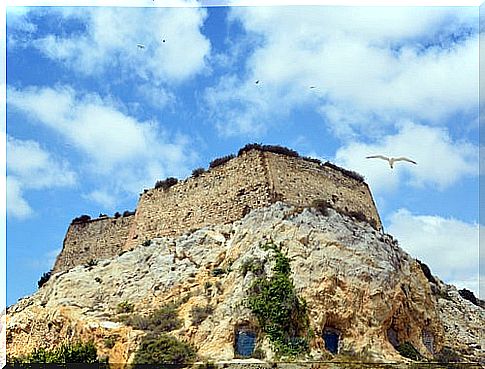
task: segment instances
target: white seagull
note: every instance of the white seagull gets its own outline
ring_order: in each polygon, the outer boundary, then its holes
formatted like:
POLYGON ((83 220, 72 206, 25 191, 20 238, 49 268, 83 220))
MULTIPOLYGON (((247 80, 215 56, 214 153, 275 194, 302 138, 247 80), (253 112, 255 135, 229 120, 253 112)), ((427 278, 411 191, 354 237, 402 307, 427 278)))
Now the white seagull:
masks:
POLYGON ((406 161, 414 164, 418 164, 416 162, 408 158, 404 157, 398 157, 396 158, 392 157, 388 157, 381 155, 375 155, 371 156, 367 156, 366 159, 375 158, 383 159, 384 160, 388 161, 389 164, 392 170, 395 162, 400 161, 406 161))
POLYGON ((141 44, 137 44, 137 47, 141 49, 144 49, 145 47, 145 45, 141 44))

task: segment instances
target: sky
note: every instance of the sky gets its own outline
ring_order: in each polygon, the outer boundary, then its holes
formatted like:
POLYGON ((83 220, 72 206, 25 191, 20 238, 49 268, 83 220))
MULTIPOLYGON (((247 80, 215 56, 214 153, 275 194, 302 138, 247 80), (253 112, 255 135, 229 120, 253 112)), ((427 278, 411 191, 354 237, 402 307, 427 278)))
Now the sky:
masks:
POLYGON ((433 273, 444 281, 479 294, 479 88, 478 67, 479 37, 478 7, 385 7, 333 6, 183 7, 160 8, 152 1, 144 1, 144 7, 6 7, 6 81, 7 247, 7 306, 36 291, 39 278, 52 267, 71 219, 83 214, 94 216, 135 209, 139 193, 167 177, 187 178, 195 167, 207 167, 212 159, 236 152, 250 142, 288 146, 303 155, 328 160, 363 175, 371 189, 386 231, 398 239, 402 248, 428 265, 433 273), (374 154, 410 157, 419 164, 397 163, 393 170, 382 160, 364 158, 374 154))

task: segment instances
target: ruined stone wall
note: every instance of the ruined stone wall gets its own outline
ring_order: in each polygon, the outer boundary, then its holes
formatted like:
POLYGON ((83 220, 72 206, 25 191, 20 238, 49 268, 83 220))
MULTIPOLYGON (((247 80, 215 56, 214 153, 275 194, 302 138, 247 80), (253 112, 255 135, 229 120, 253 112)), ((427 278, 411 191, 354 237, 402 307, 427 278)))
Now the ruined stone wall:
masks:
POLYGON ((95 219, 82 223, 72 223, 69 227, 63 243, 63 248, 54 265, 53 272, 57 272, 67 270, 77 265, 86 263, 92 259, 96 260, 98 259, 109 258, 119 253, 126 242, 128 235, 134 216, 129 216, 117 218, 101 218, 95 219))
POLYGON ((200 228, 204 226, 232 222, 243 217, 250 209, 264 207, 270 204, 272 200, 267 180, 268 176, 263 160, 263 153, 256 151, 250 151, 219 166, 215 167, 195 178, 191 177, 174 185, 168 189, 152 189, 141 195, 138 205, 133 225, 125 248, 130 249, 148 239, 161 236, 178 235, 188 230, 200 228))
POLYGON ((64 243, 64 247, 55 264, 54 271, 65 270, 93 259, 107 258, 116 255, 122 250, 131 249, 155 237, 179 235, 187 231, 210 225, 232 222, 241 218, 252 209, 265 207, 279 200, 296 206, 311 206, 314 200, 326 200, 336 209, 344 213, 361 212, 380 229, 382 225, 369 189, 365 183, 350 177, 339 170, 300 158, 256 150, 250 150, 233 159, 202 174, 179 182, 168 189, 156 188, 147 191, 140 196, 135 216, 116 218, 103 218, 82 224, 73 224, 69 227, 64 243))
POLYGON ((330 203, 333 208, 343 213, 356 212, 362 212, 368 220, 374 220, 378 229, 383 228, 370 191, 366 184, 348 176, 340 171, 324 165, 297 158, 280 155, 265 151, 264 155, 270 178, 270 185, 276 194, 276 198, 293 205, 300 206, 310 206, 314 200, 325 200, 330 203))

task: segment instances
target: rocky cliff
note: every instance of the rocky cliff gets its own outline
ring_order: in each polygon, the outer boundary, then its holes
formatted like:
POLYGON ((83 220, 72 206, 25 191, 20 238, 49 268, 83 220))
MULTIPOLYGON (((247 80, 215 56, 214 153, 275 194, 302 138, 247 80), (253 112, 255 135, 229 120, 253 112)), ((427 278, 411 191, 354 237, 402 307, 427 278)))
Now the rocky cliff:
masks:
POLYGON ((431 359, 444 349, 456 352, 465 360, 485 362, 483 327, 485 316, 483 309, 462 298, 454 287, 426 277, 420 264, 401 249, 391 236, 378 232, 368 224, 327 209, 296 208, 278 202, 266 208, 253 210, 241 220, 228 224, 207 227, 181 236, 154 239, 118 256, 100 261, 95 265, 78 266, 66 272, 55 273, 36 293, 7 308, 7 354, 16 356, 29 353, 36 347, 54 347, 66 340, 93 340, 100 354, 106 356, 113 363, 130 363, 146 332, 135 324, 128 324, 126 314, 120 313, 120 306, 133 304, 133 315, 146 316, 159 307, 175 302, 176 312, 182 323, 168 334, 191 344, 196 348, 199 359, 215 361, 230 360, 238 356, 237 340, 242 331, 254 338, 259 358, 275 360, 274 348, 247 302, 256 278, 270 278, 275 269, 275 250, 263 246, 269 242, 282 248, 281 252, 290 262, 292 279, 296 294, 306 302, 309 350, 302 358, 317 360, 332 358, 330 343, 325 340, 332 336, 339 355, 375 361, 405 361, 396 348, 411 344, 425 358, 431 359))

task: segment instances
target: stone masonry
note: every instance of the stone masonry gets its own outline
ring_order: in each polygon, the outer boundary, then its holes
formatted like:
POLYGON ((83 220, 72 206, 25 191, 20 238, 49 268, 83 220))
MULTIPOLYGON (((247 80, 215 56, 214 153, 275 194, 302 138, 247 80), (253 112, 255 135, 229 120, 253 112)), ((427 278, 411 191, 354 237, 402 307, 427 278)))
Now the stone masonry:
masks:
POLYGON ((68 269, 93 259, 109 258, 124 250, 132 249, 147 240, 157 237, 178 235, 204 226, 228 223, 240 219, 252 209, 265 207, 277 201, 281 201, 296 206, 311 206, 315 200, 324 200, 336 210, 346 213, 361 213, 380 230, 382 225, 370 191, 366 183, 353 178, 337 168, 313 162, 302 158, 253 149, 245 152, 223 164, 207 171, 196 177, 189 177, 167 189, 153 188, 141 194, 135 215, 116 219, 112 218, 102 218, 89 221, 83 224, 71 224, 65 237, 63 250, 55 262, 54 272, 68 269))

